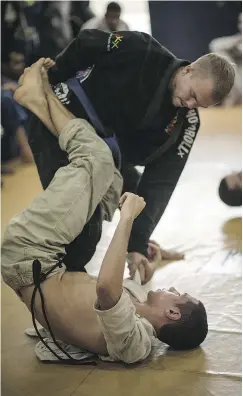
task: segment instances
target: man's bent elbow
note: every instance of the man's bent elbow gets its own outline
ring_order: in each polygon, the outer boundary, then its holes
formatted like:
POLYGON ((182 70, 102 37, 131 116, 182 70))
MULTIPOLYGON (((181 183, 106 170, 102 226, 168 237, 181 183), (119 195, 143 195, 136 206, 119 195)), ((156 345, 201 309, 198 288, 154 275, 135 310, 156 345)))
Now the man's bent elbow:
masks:
POLYGON ((110 309, 116 305, 119 299, 117 300, 116 296, 112 292, 110 286, 102 284, 103 285, 97 284, 96 288, 96 292, 98 300, 99 305, 102 310, 106 310, 110 309))
POLYGON ((97 283, 96 288, 96 292, 98 299, 102 300, 103 299, 107 298, 109 293, 109 291, 106 285, 101 284, 101 285, 97 283))

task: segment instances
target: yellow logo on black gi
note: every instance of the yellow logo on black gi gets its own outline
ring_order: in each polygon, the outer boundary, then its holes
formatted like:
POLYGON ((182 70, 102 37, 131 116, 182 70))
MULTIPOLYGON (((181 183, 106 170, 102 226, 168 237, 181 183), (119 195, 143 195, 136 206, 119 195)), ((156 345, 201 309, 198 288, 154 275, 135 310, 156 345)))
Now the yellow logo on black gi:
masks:
POLYGON ((118 34, 116 34, 112 41, 112 48, 111 46, 112 50, 114 48, 118 48, 119 45, 122 40, 123 36, 122 36, 118 34))

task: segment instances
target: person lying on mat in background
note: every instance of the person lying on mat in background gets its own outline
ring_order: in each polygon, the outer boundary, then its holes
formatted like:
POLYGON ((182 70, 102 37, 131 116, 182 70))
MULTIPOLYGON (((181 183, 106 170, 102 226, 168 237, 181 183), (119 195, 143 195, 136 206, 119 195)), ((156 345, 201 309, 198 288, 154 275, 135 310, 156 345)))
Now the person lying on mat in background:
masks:
POLYGON ((242 171, 237 173, 233 173, 223 178, 220 183, 219 188, 219 195, 221 199, 226 205, 231 206, 241 206, 242 204, 242 171))
MULTIPOLYGON (((46 59, 43 58, 26 71, 21 86, 15 93, 16 100, 39 117, 48 127, 57 138, 61 149, 67 151, 69 164, 60 168, 50 184, 25 210, 10 221, 6 228, 2 244, 2 278, 18 295, 41 325, 51 332, 53 339, 62 341, 89 351, 128 363, 138 362, 146 358, 151 352, 152 340, 156 337, 177 350, 195 348, 203 342, 207 334, 208 329, 206 312, 203 304, 195 298, 187 294, 180 295, 174 288, 151 291, 142 297, 136 297, 138 293, 129 292, 129 286, 123 283, 123 279, 128 243, 134 221, 143 210, 146 204, 143 198, 131 193, 126 193, 120 198, 122 179, 114 164, 111 152, 107 144, 96 134, 94 129, 86 120, 78 119, 61 104, 50 88, 46 72, 43 66, 46 59), (97 281, 90 278, 88 274, 67 270, 61 259, 65 254, 65 246, 71 243, 82 230, 94 211, 98 203, 102 203, 104 212, 107 207, 114 211, 120 202, 120 220, 101 267, 97 281)), ((150 265, 150 272, 161 257, 160 248, 151 242, 149 254, 153 261, 150 265)), ((132 285, 130 289, 143 287, 128 279, 132 285)))

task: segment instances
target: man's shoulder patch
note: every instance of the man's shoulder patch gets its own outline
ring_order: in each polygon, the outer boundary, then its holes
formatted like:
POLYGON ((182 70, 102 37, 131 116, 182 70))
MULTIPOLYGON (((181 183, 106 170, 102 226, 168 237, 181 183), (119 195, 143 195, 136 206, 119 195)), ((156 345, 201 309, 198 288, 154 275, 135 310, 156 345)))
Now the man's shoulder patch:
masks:
POLYGON ((93 65, 82 71, 78 71, 76 74, 76 76, 77 80, 81 83, 87 79, 90 75, 94 67, 94 65, 93 65))

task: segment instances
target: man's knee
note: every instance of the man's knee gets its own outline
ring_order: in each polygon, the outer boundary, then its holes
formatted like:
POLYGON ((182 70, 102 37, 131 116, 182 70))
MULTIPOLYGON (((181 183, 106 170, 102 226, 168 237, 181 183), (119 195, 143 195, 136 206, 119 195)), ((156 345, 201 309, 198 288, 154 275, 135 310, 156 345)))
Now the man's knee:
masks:
POLYGON ((100 172, 111 174, 113 178, 114 168, 114 163, 111 151, 108 146, 96 133, 94 129, 86 120, 80 119, 73 119, 65 126, 61 133, 59 138, 59 142, 61 149, 67 151, 69 157, 69 161, 73 163, 77 162, 76 166, 81 165, 82 160, 87 159, 96 164, 96 169, 100 172))

